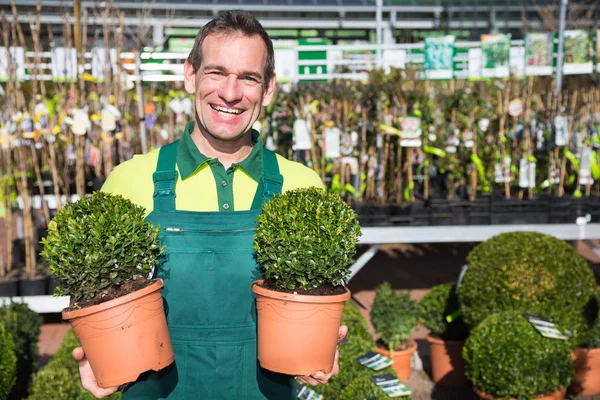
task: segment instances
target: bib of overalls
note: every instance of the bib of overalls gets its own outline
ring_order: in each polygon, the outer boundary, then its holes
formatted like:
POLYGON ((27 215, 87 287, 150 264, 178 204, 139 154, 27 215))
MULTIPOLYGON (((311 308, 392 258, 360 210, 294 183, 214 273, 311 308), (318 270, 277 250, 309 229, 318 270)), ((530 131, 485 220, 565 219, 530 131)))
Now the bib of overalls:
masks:
POLYGON ((264 399, 290 400, 296 398, 295 383, 292 377, 263 370, 258 363, 256 352, 256 315, 255 296, 251 289, 252 281, 262 278, 252 248, 257 219, 262 204, 281 191, 283 179, 280 175, 275 153, 263 148, 263 171, 251 209, 247 211, 221 212, 203 212, 177 211, 175 205, 175 186, 179 175, 175 169, 178 141, 161 148, 156 171, 153 175, 154 187, 154 209, 146 219, 160 228, 159 241, 167 248, 157 268, 156 275, 164 280, 163 296, 169 329, 175 356, 175 362, 159 372, 150 371, 144 374, 123 393, 123 400, 146 400, 167 399, 171 400, 264 399))

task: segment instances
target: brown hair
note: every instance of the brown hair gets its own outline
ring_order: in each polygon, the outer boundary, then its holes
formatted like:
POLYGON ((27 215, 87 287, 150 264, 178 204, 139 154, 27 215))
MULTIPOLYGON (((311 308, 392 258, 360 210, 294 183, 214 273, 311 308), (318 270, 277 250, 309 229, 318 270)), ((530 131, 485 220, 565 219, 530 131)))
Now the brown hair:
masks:
POLYGON ((206 37, 212 34, 231 34, 238 33, 247 37, 251 37, 257 35, 261 37, 266 45, 267 53, 267 57, 263 72, 264 81, 263 86, 267 85, 274 73, 274 54, 272 42, 266 31, 254 16, 247 12, 239 10, 233 10, 224 12, 203 26, 196 37, 194 45, 188 57, 188 59, 191 63, 195 72, 199 69, 202 61, 202 45, 206 37))

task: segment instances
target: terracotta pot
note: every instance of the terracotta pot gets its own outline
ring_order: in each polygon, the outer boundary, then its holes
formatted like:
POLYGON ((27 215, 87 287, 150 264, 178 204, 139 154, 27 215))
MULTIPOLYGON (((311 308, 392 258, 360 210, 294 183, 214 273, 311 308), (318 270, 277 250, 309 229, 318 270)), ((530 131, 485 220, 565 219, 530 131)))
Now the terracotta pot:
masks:
POLYGON ((377 352, 393 360, 392 368, 397 372, 398 378, 402 381, 406 380, 410 375, 411 362, 413 353, 417 350, 417 343, 411 339, 409 343, 409 347, 405 350, 394 351, 391 358, 390 355, 389 350, 381 348, 377 346, 376 349, 377 352))
POLYGON ((146 287, 121 297, 100 304, 71 311, 63 310, 62 318, 69 321, 84 351, 100 387, 111 387, 135 381, 141 373, 150 370, 157 371, 171 364, 174 359, 173 351, 165 317, 161 292, 164 282, 160 279, 146 287))
POLYGON ((317 370, 332 371, 337 342, 338 333, 345 302, 350 298, 350 292, 338 295, 315 296, 286 293, 266 289, 259 286, 263 280, 253 282, 252 289, 256 296, 258 335, 258 359, 262 367, 271 371, 292 375, 308 375, 317 370))
POLYGON ((468 384, 464 371, 464 364, 462 356, 462 349, 464 345, 465 341, 447 341, 431 336, 426 336, 430 347, 430 353, 432 377, 435 384, 444 387, 462 387, 468 384))
POLYGON ((585 396, 592 396, 600 394, 600 348, 593 349, 577 348, 572 352, 574 353, 575 375, 572 383, 569 389, 574 393, 585 396))
MULTIPOLYGON (((532 400, 561 400, 565 398, 566 393, 566 389, 560 389, 549 395, 540 397, 536 397, 532 400)), ((482 399, 487 400, 496 400, 497 398, 493 396, 483 392, 481 392, 474 387, 473 389, 476 394, 482 399)), ((512 397, 508 399, 502 399, 505 400, 517 400, 512 397)))

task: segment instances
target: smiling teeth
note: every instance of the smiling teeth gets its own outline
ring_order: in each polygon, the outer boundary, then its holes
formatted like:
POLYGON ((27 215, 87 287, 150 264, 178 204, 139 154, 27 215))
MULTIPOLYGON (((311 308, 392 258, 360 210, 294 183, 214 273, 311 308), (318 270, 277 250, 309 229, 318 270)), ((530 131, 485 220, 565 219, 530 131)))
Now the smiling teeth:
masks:
POLYGON ((216 106, 211 106, 213 109, 220 112, 224 112, 230 114, 234 114, 236 115, 241 114, 242 111, 240 110, 232 109, 216 106))

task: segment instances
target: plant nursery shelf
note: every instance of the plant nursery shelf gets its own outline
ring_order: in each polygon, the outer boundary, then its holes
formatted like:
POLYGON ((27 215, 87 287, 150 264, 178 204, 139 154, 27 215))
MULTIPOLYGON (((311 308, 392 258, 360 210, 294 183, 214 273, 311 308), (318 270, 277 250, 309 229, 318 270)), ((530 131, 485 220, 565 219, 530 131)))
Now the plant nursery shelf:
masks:
POLYGON ((0 297, 0 304, 4 304, 10 301, 11 299, 15 302, 26 303, 30 309, 40 314, 61 312, 63 308, 67 307, 69 304, 69 297, 56 297, 49 295, 45 295, 43 296, 29 296, 7 297, 0 297))

